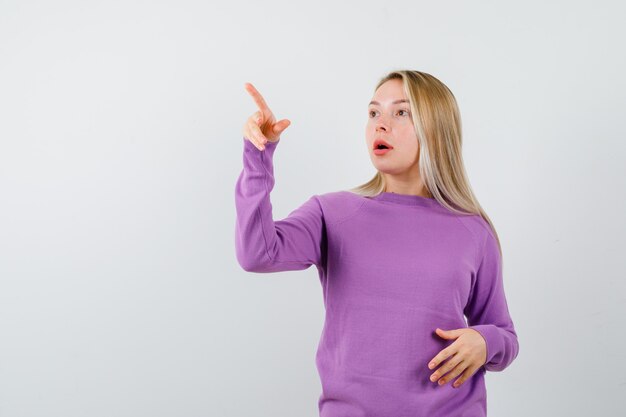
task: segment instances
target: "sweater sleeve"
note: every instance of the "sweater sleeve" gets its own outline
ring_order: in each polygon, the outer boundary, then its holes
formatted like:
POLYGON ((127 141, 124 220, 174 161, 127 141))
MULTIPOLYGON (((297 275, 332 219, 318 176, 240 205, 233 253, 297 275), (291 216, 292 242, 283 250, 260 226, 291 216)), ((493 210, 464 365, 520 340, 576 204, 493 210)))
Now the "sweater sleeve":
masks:
POLYGON ((468 326, 479 332, 486 341, 487 358, 484 366, 487 371, 502 371, 517 357, 519 349, 517 334, 509 312, 505 295, 502 270, 502 261, 497 241, 490 229, 486 234, 486 239, 483 245, 482 259, 476 273, 476 278, 469 301, 464 311, 468 319, 468 326))
POLYGON ((235 243, 237 260, 243 269, 250 272, 273 272, 308 269, 313 264, 320 266, 322 257, 322 244, 324 229, 323 213, 317 196, 313 196, 283 219, 274 221, 270 193, 274 187, 273 154, 279 142, 268 142, 262 151, 244 137, 243 152, 243 168, 236 183, 235 192, 236 218, 235 243))

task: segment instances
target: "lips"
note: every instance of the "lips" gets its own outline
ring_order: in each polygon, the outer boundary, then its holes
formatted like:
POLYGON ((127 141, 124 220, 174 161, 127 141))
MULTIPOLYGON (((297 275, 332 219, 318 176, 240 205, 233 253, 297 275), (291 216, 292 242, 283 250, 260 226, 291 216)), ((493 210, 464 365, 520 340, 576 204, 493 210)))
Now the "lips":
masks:
POLYGON ((393 149, 393 147, 387 142, 381 138, 377 138, 374 142, 373 145, 373 149, 385 149, 385 148, 389 149, 393 149))

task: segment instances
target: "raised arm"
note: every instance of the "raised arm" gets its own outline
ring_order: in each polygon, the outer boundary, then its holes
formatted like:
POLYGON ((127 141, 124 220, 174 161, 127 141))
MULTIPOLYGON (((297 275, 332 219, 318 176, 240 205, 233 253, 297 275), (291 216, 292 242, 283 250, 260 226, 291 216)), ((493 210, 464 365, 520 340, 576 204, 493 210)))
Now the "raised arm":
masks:
POLYGON ((243 169, 236 183, 235 198, 237 215, 236 226, 236 254, 238 262, 248 272, 271 272, 306 269, 313 264, 321 266, 323 253, 324 225, 323 213, 317 196, 312 197, 282 220, 274 221, 270 194, 274 186, 273 156, 280 139, 280 135, 291 123, 286 119, 277 122, 272 112, 261 95, 252 84, 246 82, 245 87, 256 103, 258 111, 248 118, 243 130, 243 169))
POLYGON ((274 272, 292 270, 303 270, 314 264, 320 266, 322 261, 322 249, 324 234, 324 223, 323 214, 317 196, 312 197, 282 220, 273 221, 270 193, 275 183, 273 171, 273 154, 279 142, 268 142, 264 150, 259 150, 248 140, 244 139, 243 169, 236 183, 235 198, 237 215, 236 226, 236 251, 237 259, 242 268, 251 272, 274 272))
POLYGON ((479 332, 486 341, 487 357, 484 367, 489 371, 502 371, 517 357, 519 349, 518 338, 508 308, 504 287, 502 269, 502 261, 497 241, 490 229, 486 234, 482 252, 482 259, 476 275, 470 299, 464 311, 468 319, 468 326, 479 332))

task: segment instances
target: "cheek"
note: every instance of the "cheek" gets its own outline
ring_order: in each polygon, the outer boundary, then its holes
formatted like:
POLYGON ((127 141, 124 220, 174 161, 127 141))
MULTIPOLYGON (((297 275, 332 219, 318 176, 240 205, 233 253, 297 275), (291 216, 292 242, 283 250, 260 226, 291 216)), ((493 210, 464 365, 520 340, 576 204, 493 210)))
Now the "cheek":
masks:
POLYGON ((401 134, 403 141, 402 139, 403 144, 407 150, 412 150, 417 151, 419 146, 417 137, 414 130, 412 125, 403 129, 401 134))
POLYGON ((405 162, 409 164, 413 164, 417 159, 418 150, 419 146, 417 141, 417 137, 412 133, 403 137, 402 146, 402 158, 405 162))
POLYGON ((407 150, 414 149, 412 150, 417 150, 418 145, 417 140, 417 136, 415 135, 415 131, 411 125, 410 127, 406 126, 402 130, 398 131, 398 138, 399 142, 402 142, 402 147, 407 150))

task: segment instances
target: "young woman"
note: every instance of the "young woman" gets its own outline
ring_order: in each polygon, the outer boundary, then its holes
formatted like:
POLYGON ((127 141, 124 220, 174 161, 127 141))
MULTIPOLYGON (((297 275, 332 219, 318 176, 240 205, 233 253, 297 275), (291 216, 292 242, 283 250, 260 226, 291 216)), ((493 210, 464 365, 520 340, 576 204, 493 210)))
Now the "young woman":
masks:
POLYGON ((365 140, 376 174, 372 180, 356 188, 313 196, 282 220, 273 221, 270 193, 274 186, 273 157, 282 133, 291 123, 285 119, 277 121, 258 91, 249 83, 246 87, 260 109, 247 120, 243 130, 243 169, 236 183, 236 257, 243 270, 262 273, 304 269, 316 265, 322 285, 326 317, 315 360, 322 384, 319 406, 320 417, 418 417, 479 417, 487 415, 484 373, 503 370, 518 356, 518 338, 508 309, 503 282, 501 249, 497 233, 475 197, 466 176, 461 151, 461 120, 455 97, 443 83, 431 75, 420 71, 393 71, 378 83, 369 106, 365 140))

